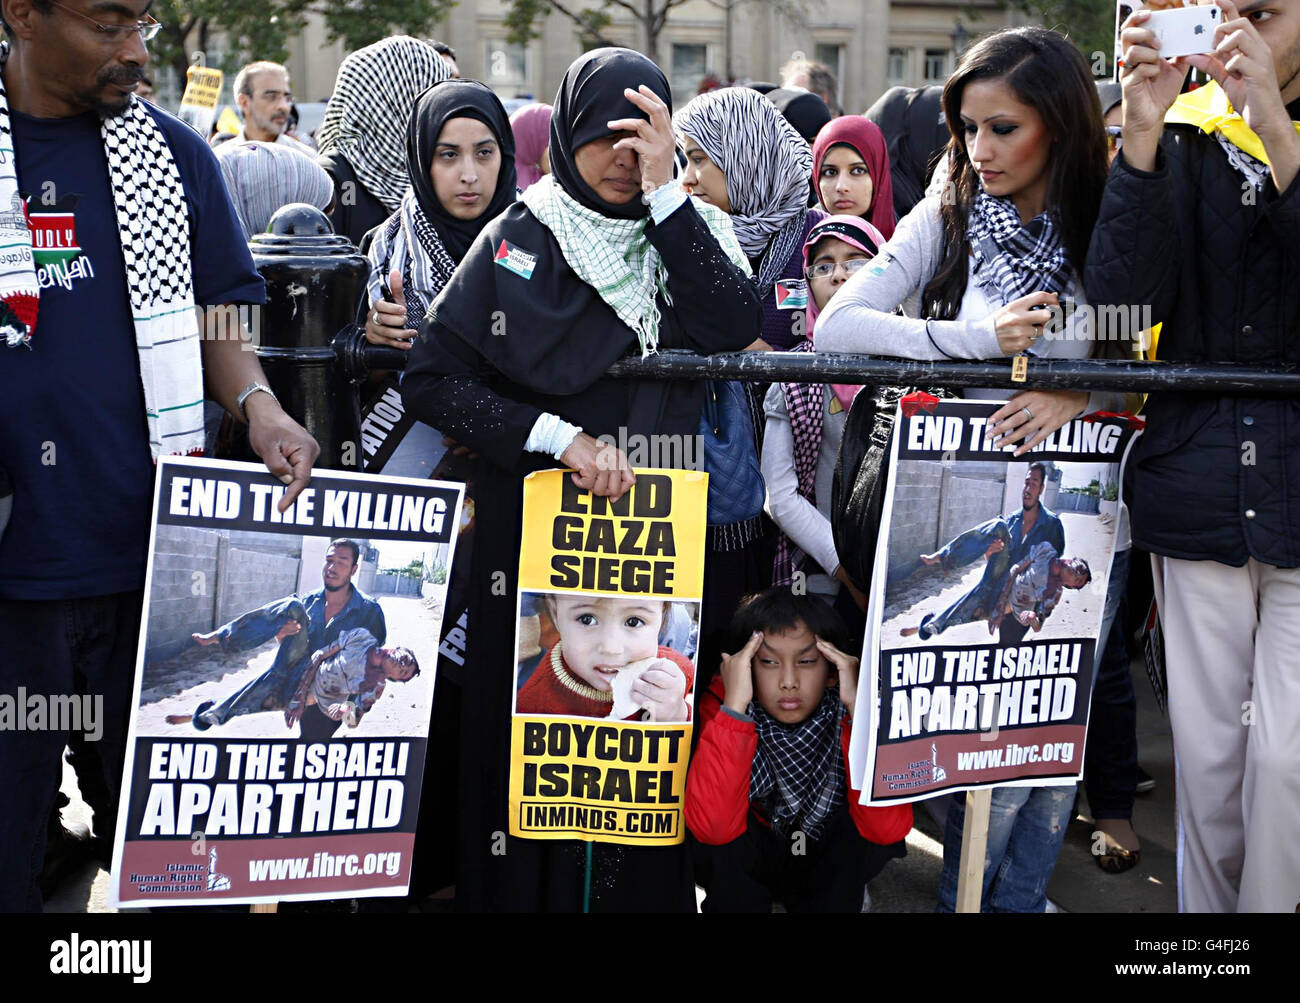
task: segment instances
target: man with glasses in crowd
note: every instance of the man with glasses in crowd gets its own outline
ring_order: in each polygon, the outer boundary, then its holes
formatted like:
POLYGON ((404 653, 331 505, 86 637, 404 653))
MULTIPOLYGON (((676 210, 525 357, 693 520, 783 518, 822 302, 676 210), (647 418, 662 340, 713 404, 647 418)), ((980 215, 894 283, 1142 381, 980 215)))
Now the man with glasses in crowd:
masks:
POLYGON ((259 61, 244 66, 236 75, 233 86, 236 101, 245 124, 236 139, 276 143, 289 146, 309 156, 315 156, 310 148, 287 134, 292 109, 293 97, 287 68, 280 64, 268 61, 259 61))

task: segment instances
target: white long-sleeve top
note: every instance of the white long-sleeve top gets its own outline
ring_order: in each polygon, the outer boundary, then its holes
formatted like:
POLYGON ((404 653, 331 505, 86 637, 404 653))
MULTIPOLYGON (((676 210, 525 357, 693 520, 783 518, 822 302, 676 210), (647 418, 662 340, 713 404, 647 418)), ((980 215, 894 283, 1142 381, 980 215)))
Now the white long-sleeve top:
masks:
POLYGON ((794 464, 794 446, 792 429, 781 384, 777 383, 768 389, 764 404, 766 418, 761 463, 767 494, 765 507, 770 517, 794 544, 811 557, 827 574, 809 574, 807 583, 810 591, 825 595, 836 595, 840 585, 831 577, 840 565, 829 517, 834 470, 847 416, 843 410, 831 411, 830 404, 834 397, 829 387, 825 387, 823 405, 823 433, 814 480, 815 506, 799 493, 794 464))
MULTIPOLYGON (((816 321, 816 345, 819 352, 861 353, 920 360, 1006 358, 997 340, 994 318, 1001 305, 991 302, 974 278, 974 257, 969 258, 967 287, 958 314, 954 320, 926 320, 920 316, 920 295, 940 267, 945 249, 939 196, 927 196, 899 223, 893 237, 882 247, 873 262, 850 277, 825 307, 816 321), (901 305, 904 317, 892 312, 901 305)), ((1089 311, 1076 309, 1056 336, 1044 336, 1028 350, 1038 358, 1088 358, 1093 352, 1089 311)), ((1091 394, 1088 411, 1120 408, 1119 394, 1091 394)), ((1008 399, 1015 391, 991 388, 965 391, 963 397, 983 399, 1008 399)), ((1067 294, 1080 308, 1087 305, 1084 291, 1076 273, 1067 294)))
MULTIPOLYGON (((955 320, 923 319, 920 308, 921 293, 940 267, 945 247, 939 194, 931 194, 922 199, 899 223, 891 239, 881 247, 872 263, 852 275, 828 302, 816 321, 815 340, 818 352, 859 353, 929 361, 948 359, 998 359, 1007 357, 998 344, 993 318, 1001 305, 990 301, 974 278, 975 258, 969 258, 967 287, 955 320), (904 317, 893 313, 901 305, 904 317)), ((1028 351, 1038 358, 1089 358, 1097 344, 1090 331, 1091 311, 1076 309, 1055 337, 1043 336, 1028 351)), ((1121 393, 1093 391, 1084 412, 1124 410, 1129 404, 1121 393)), ((962 396, 972 399, 1006 400, 1017 391, 995 388, 963 389, 962 396)), ((1088 304, 1077 271, 1066 294, 1081 308, 1088 304)), ((1129 546, 1127 508, 1122 505, 1116 539, 1120 549, 1129 546)))

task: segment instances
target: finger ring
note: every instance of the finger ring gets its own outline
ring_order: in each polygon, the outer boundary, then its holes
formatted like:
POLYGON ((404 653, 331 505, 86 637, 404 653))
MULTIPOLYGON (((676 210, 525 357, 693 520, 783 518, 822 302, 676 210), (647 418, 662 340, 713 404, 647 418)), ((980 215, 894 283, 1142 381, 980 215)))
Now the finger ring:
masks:
POLYGON ((1033 414, 1031 410, 1027 407, 1022 407, 1021 409, 1026 415, 1029 420, 1033 420, 1033 414))
POLYGON ((375 325, 379 325, 380 321, 379 320, 378 310, 374 310, 372 313, 372 320, 375 325))

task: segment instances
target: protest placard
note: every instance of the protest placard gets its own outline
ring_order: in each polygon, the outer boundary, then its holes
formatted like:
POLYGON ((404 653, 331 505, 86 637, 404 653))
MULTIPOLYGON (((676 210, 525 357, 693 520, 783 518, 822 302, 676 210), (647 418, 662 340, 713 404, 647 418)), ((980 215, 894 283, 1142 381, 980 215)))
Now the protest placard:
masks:
POLYGON ((568 471, 553 470, 530 474, 524 486, 524 532, 520 560, 516 679, 510 784, 510 830, 513 835, 536 839, 579 839, 639 845, 673 845, 684 840, 683 799, 691 742, 693 695, 703 579, 707 475, 694 471, 639 469, 632 489, 616 502, 579 489, 568 471))
POLYGON ((456 484, 320 471, 285 512, 278 511, 285 487, 259 465, 170 457, 159 464, 134 699, 117 833, 111 898, 116 905, 248 903, 404 894, 408 886, 446 587, 460 519, 462 488, 456 484))
POLYGON ((1135 434, 1123 418, 1075 419, 1020 458, 984 437, 990 415, 1002 405, 970 401, 939 401, 910 415, 900 405, 873 581, 856 718, 869 724, 854 731, 850 753, 854 782, 870 805, 916 801, 943 793, 1007 784, 1030 786, 1077 781, 1081 774, 1094 664, 1120 515, 1120 464, 1135 434))

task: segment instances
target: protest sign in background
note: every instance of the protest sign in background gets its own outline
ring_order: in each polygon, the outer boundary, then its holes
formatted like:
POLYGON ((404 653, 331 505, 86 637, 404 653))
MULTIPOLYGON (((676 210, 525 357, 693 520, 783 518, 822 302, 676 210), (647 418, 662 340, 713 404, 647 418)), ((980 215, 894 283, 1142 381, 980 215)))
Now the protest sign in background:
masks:
POLYGON ((636 470, 636 484, 618 503, 577 489, 569 472, 556 470, 531 474, 525 482, 510 793, 510 833, 543 840, 576 838, 638 845, 680 843, 684 837, 682 805, 689 754, 703 568, 707 475, 692 471, 636 470))
POLYGON ((461 485, 319 471, 286 514, 276 509, 284 487, 260 466, 170 457, 160 463, 130 739, 113 873, 116 903, 181 904, 266 901, 404 894, 409 878, 447 580, 460 519, 461 485), (326 623, 324 596, 350 582, 357 594, 326 623), (359 549, 354 572, 350 546, 330 547, 333 539, 351 539, 359 549))
POLYGON ((910 417, 899 413, 864 647, 864 686, 859 690, 857 717, 870 725, 854 731, 850 755, 855 786, 862 785, 864 803, 883 804, 918 800, 945 792, 1005 784, 1073 783, 1081 774, 1095 653, 1120 515, 1118 497, 1121 461, 1134 435, 1123 420, 1072 421, 1021 459, 983 439, 988 417, 1002 405, 946 400, 910 417))

